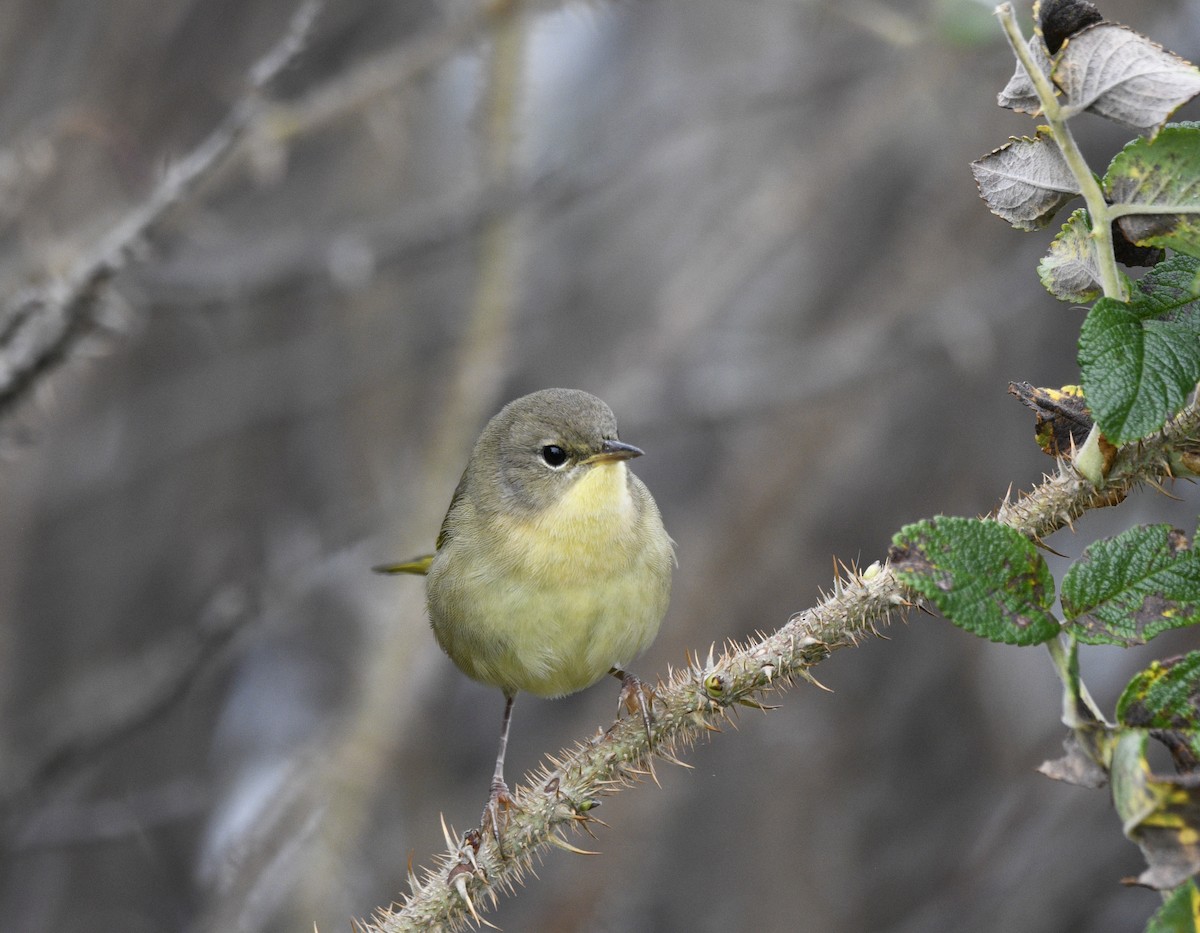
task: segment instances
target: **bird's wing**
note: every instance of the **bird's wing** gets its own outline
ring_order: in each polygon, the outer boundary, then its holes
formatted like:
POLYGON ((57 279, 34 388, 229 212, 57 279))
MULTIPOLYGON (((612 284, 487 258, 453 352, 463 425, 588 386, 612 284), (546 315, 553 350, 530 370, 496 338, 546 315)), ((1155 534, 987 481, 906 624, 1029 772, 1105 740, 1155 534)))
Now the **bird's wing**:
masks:
POLYGON ((440 551, 453 535, 451 528, 451 521, 452 517, 465 501, 468 482, 467 470, 464 470, 454 492, 445 517, 442 524, 435 544, 436 550, 440 551))

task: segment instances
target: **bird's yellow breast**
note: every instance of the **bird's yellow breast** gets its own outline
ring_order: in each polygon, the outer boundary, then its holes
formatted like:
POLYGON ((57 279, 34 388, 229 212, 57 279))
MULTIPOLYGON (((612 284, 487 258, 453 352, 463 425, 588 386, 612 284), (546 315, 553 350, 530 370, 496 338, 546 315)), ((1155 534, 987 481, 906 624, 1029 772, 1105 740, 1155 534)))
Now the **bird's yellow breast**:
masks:
POLYGON ((497 530, 507 552, 519 560, 524 571, 536 576, 551 574, 560 584, 569 585, 607 575, 624 567, 639 517, 629 488, 627 468, 623 462, 598 463, 586 470, 555 503, 532 516, 505 516, 496 518, 497 530))

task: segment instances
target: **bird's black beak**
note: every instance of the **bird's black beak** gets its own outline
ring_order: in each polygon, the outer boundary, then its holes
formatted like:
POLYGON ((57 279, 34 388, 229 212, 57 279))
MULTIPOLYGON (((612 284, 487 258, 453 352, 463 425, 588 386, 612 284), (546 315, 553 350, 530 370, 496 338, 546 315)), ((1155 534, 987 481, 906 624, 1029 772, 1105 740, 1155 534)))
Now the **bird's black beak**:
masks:
POLYGON ((599 451, 582 462, 589 464, 622 461, 644 455, 644 451, 633 445, 616 440, 604 440, 599 451))

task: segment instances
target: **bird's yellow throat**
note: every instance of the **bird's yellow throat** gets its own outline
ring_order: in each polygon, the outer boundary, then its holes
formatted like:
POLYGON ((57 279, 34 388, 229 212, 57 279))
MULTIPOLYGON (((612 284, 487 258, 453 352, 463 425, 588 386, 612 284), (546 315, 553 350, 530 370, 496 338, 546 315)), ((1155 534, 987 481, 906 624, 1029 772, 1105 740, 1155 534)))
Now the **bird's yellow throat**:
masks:
POLYGON ((526 566, 538 572, 552 572, 561 584, 583 583, 599 574, 606 575, 614 569, 613 555, 628 538, 637 520, 636 510, 628 486, 628 473, 624 462, 607 462, 592 465, 556 502, 532 516, 503 519, 511 553, 522 553, 526 566))
POLYGON ((553 514, 553 521, 572 526, 585 525, 599 521, 603 523, 616 522, 622 524, 634 520, 634 506, 629 492, 627 468, 623 461, 594 464, 570 487, 560 501, 547 510, 553 514))

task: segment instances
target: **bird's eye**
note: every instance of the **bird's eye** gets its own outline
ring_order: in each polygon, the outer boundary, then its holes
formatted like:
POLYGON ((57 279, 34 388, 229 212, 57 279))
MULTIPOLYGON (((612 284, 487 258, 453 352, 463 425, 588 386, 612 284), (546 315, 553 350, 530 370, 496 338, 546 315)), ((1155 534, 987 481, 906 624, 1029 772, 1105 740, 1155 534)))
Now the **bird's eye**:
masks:
POLYGON ((542 447, 540 452, 543 460, 548 466, 556 469, 564 465, 568 459, 566 451, 561 447, 557 445, 550 444, 542 447))

